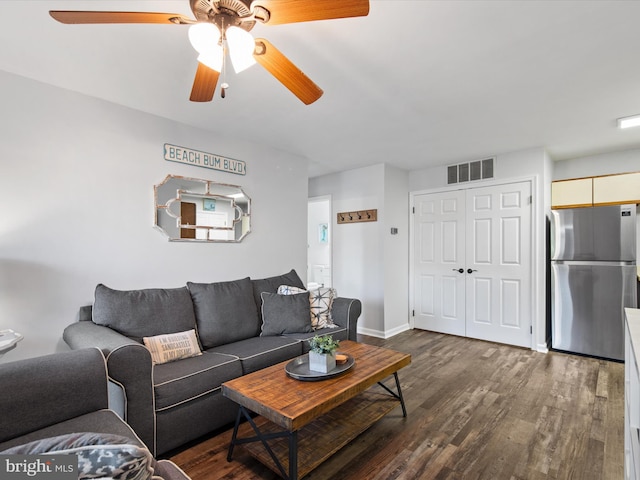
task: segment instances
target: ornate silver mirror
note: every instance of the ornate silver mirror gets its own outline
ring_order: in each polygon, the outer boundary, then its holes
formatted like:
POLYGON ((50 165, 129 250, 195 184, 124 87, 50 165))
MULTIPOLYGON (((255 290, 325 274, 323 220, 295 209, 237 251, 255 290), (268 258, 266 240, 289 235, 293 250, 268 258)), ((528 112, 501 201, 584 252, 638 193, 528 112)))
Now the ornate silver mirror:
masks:
POLYGON ((169 175, 161 183, 154 186, 155 210, 155 226, 165 234, 172 241, 229 242, 240 242, 250 231, 250 214, 251 200, 239 186, 219 183, 200 179, 169 175))

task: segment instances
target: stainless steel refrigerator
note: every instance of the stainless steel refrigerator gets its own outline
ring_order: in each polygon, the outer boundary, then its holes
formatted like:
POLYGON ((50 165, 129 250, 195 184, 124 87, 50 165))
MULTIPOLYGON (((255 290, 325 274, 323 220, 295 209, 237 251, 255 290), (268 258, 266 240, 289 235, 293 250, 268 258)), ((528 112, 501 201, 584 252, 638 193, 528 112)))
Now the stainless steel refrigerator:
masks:
POLYGON ((616 205, 582 208, 552 210, 551 233, 551 302, 552 348, 559 350, 624 361, 624 307, 637 307, 636 276, 636 205, 616 205))

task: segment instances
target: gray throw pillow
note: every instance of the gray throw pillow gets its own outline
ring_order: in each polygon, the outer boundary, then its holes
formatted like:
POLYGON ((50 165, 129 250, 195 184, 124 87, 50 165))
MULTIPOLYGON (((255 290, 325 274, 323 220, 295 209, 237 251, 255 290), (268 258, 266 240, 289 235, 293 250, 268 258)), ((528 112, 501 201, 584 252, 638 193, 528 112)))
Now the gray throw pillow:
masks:
POLYGON ((310 318, 310 305, 308 292, 292 295, 281 295, 265 292, 261 293, 262 303, 262 330, 260 336, 271 336, 295 333, 309 333, 313 331, 310 318))
POLYGON ((189 290, 194 305, 199 338, 203 348, 209 348, 257 336, 260 331, 260 324, 253 296, 253 291, 250 277, 239 280, 206 284, 187 282, 189 290))
POLYGON ((252 279, 252 281, 255 303, 260 314, 261 314, 261 307, 262 303, 261 294, 263 292, 276 293, 280 285, 289 285, 304 289, 305 287, 302 281, 295 270, 293 269, 287 273, 281 275, 260 279, 252 279))
POLYGON ((93 308, 93 319, 94 323, 112 328, 120 333, 142 343, 142 338, 191 330, 195 328, 196 324, 192 300, 186 287, 167 289, 147 289, 126 291, 114 290, 100 283, 95 289, 95 300, 93 308))

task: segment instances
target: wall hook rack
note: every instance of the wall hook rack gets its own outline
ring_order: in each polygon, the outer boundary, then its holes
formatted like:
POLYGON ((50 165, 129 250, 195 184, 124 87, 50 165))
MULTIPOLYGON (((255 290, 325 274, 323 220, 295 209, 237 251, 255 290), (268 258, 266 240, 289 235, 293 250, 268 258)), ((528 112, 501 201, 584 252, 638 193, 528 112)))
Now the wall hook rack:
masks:
POLYGON ((347 212, 341 212, 337 214, 337 223, 340 224, 362 222, 370 222, 377 221, 377 209, 370 209, 368 210, 355 211, 347 212))

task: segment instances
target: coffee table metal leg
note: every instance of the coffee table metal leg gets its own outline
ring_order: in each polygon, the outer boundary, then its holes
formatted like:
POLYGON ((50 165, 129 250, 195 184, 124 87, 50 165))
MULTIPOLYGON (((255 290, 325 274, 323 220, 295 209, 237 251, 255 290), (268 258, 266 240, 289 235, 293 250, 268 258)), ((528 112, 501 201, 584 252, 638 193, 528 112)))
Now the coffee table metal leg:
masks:
POLYGON ((233 432, 231 442, 229 448, 227 458, 228 463, 232 460, 232 456, 237 437, 238 430, 242 416, 242 407, 238 408, 238 412, 233 432))
POLYGON ((400 384, 398 374, 397 372, 394 372, 394 374, 398 396, 400 400, 403 413, 403 417, 407 417, 407 413, 405 404, 400 384))
POLYGON ((394 376, 396 385, 397 393, 393 391, 381 382, 377 383, 384 388, 388 392, 393 396, 399 400, 400 400, 403 413, 403 417, 407 417, 407 413, 405 404, 400 384, 399 379, 397 372, 394 372, 394 376))
POLYGON ((298 431, 289 432, 289 480, 297 480, 298 476, 297 461, 298 450, 297 435, 298 431))
POLYGON ((233 452, 235 445, 238 445, 260 441, 263 445, 278 469, 282 477, 286 480, 297 480, 297 431, 292 432, 284 431, 267 434, 263 434, 252 418, 247 410, 242 406, 240 406, 227 456, 227 461, 231 461, 233 452), (281 463, 267 442, 268 440, 286 437, 289 439, 289 475, 287 475, 281 463), (239 425, 243 415, 257 435, 254 437, 238 438, 237 436, 239 425))

